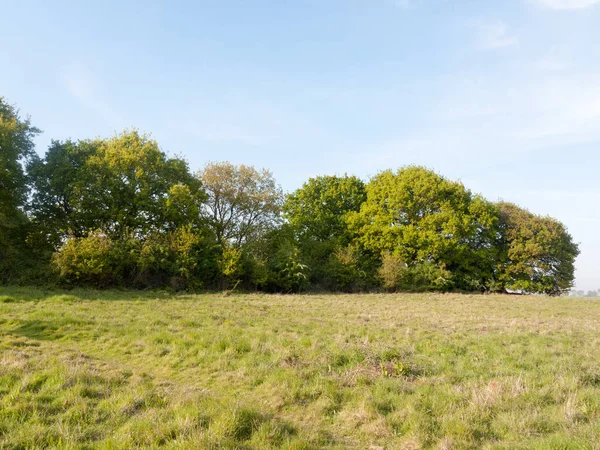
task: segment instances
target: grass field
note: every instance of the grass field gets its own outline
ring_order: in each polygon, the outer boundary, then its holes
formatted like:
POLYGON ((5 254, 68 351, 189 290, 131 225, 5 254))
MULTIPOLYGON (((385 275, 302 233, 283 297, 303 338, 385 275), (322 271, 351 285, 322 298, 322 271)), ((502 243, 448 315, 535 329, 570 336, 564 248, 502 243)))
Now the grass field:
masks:
POLYGON ((310 296, 224 295, 174 296, 164 293, 73 291, 67 294, 17 288, 0 290, 0 448, 180 448, 301 449, 324 448, 392 449, 533 448, 600 448, 600 301, 564 298, 451 295, 318 295, 310 296))

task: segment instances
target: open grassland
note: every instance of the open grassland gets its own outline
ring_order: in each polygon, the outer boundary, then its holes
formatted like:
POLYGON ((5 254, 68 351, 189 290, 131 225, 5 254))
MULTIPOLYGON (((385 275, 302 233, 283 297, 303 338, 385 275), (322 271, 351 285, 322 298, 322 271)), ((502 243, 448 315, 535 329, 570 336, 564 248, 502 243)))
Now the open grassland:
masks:
POLYGON ((535 297, 449 295, 327 295, 276 296, 258 295, 223 296, 219 295, 175 296, 159 293, 73 291, 67 294, 14 288, 0 290, 0 448, 169 448, 310 449, 315 448, 406 449, 517 448, 600 448, 600 302, 594 300, 535 297))

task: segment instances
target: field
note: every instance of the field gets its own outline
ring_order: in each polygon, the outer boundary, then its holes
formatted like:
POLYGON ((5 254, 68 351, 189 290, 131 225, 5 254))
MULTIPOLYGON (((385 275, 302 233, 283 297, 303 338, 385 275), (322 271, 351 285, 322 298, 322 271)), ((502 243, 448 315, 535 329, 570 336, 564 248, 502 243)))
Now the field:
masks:
POLYGON ((600 301, 564 298, 452 295, 231 295, 172 296, 166 293, 72 291, 68 293, 13 288, 0 290, 0 448, 177 448, 302 449, 325 448, 391 449, 534 448, 600 448, 600 301))

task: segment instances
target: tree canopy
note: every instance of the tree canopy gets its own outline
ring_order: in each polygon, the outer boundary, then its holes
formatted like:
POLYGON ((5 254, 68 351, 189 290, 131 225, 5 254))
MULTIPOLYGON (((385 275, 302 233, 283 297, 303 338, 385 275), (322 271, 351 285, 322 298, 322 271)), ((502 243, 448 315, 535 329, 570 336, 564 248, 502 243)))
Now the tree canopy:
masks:
POLYGON ((129 231, 144 236, 153 231, 166 231, 198 221, 199 208, 205 197, 200 184, 190 173, 186 162, 178 158, 169 158, 152 139, 135 131, 121 133, 110 139, 73 142, 69 141, 61 142, 53 141, 44 158, 34 161, 29 167, 34 189, 31 205, 32 215, 40 225, 45 225, 48 233, 57 242, 67 236, 82 237, 95 230, 100 229, 107 233, 118 235, 129 231))
POLYGON ((421 267, 428 266, 437 268, 432 275, 448 277, 441 286, 465 289, 483 289, 492 275, 494 256, 493 245, 494 227, 497 222, 497 212, 493 205, 482 198, 473 194, 460 183, 448 180, 434 172, 421 167, 407 167, 394 172, 388 170, 376 175, 367 186, 367 198, 360 210, 349 218, 351 225, 363 246, 378 254, 394 255, 408 270, 417 270, 421 267))
POLYGON ((34 144, 33 139, 40 131, 32 125, 29 118, 22 120, 17 109, 5 101, 3 97, 0 97, 0 231, 15 227, 22 223, 25 219, 23 212, 28 193, 27 178, 23 165, 34 156, 34 144))
POLYGON ((251 166, 242 165, 236 166, 228 162, 210 162, 197 175, 207 194, 208 198, 203 207, 203 213, 219 242, 232 244, 239 247, 245 242, 271 229, 278 224, 283 194, 281 189, 276 183, 271 172, 265 169, 258 170, 251 166))
POLYGON ((573 285, 575 259, 579 253, 578 246, 573 241, 563 224, 549 217, 541 217, 510 203, 502 202, 498 204, 500 212, 500 226, 504 256, 501 262, 500 277, 508 289, 529 292, 541 292, 552 295, 556 295, 568 292, 573 285))
POLYGON ((320 176, 310 179, 299 189, 287 196, 284 206, 284 216, 297 231, 300 236, 322 242, 340 238, 347 235, 347 229, 346 214, 358 211, 366 198, 365 184, 357 176, 340 176, 320 176))

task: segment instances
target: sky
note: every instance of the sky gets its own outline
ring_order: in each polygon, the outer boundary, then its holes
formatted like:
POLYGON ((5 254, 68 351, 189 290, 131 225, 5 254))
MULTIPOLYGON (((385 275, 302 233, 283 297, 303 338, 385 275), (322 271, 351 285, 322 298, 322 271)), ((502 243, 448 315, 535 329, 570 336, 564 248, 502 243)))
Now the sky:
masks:
POLYGON ((210 161, 228 161, 269 168, 286 192, 300 187, 309 177, 327 174, 355 174, 366 180, 380 171, 415 164, 426 166, 494 201, 502 199, 562 221, 581 248, 576 275, 577 289, 600 289, 600 23, 600 0, 334 0, 60 1, 0 0, 0 28, 4 37, 0 52, 0 93, 45 132, 36 141, 38 153, 43 154, 52 139, 107 137, 131 127, 150 133, 167 153, 185 157, 194 171, 210 161))

